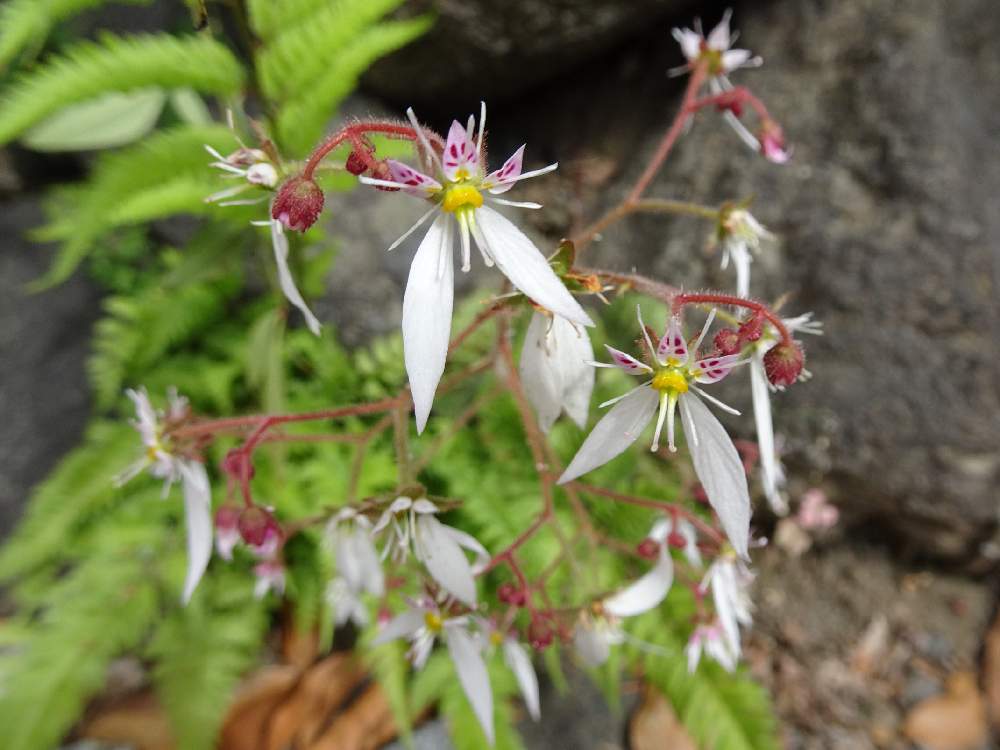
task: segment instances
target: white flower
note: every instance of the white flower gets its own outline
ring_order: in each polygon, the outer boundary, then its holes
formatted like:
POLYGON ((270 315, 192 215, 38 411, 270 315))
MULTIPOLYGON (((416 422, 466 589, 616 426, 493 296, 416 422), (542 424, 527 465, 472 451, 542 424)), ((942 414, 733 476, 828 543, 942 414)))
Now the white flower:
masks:
POLYGON ((741 652, 740 627, 752 625, 751 604, 749 589, 754 577, 745 564, 730 551, 724 551, 720 556, 709 568, 700 587, 704 591, 711 588, 712 595, 717 617, 730 652, 738 658, 741 652))
POLYGON ((716 621, 709 625, 698 625, 692 634, 685 648, 689 673, 693 673, 697 668, 703 650, 710 657, 728 671, 732 673, 736 668, 739 656, 732 651, 717 620, 716 621))
MULTIPOLYGON (((775 442, 770 395, 774 387, 769 384, 763 362, 764 354, 778 342, 772 328, 768 326, 761 338, 754 345, 750 363, 751 391, 758 447, 760 455, 762 487, 769 504, 775 513, 782 516, 788 513, 788 503, 781 491, 786 480, 778 456, 775 442)), ((793 333, 803 333, 822 336, 822 324, 812 320, 812 312, 795 318, 782 320, 786 327, 793 333)))
POLYGON ((284 593, 286 580, 284 568, 278 560, 265 560, 254 566, 254 572, 256 579, 254 590, 254 597, 261 600, 270 590, 279 595, 284 593))
POLYGON ((745 209, 733 209, 723 214, 717 231, 722 250, 721 268, 726 269, 732 260, 737 276, 736 292, 740 296, 745 297, 749 296, 750 280, 750 264, 753 259, 752 255, 760 250, 761 240, 771 240, 775 237, 745 209))
POLYGON ((639 311, 639 323, 655 365, 651 366, 607 345, 615 364, 598 366, 617 367, 633 375, 649 374, 652 378, 626 394, 601 405, 616 404, 596 425, 560 478, 558 483, 566 483, 604 464, 619 455, 637 440, 654 415, 658 413, 652 448, 658 451, 661 429, 666 421, 669 448, 674 451, 674 413, 679 403, 683 428, 697 475, 732 544, 743 558, 747 556, 749 536, 750 501, 744 468, 734 445, 723 427, 696 394, 733 413, 737 412, 703 391, 698 385, 718 382, 743 361, 738 354, 696 359, 696 353, 715 315, 710 315, 695 344, 689 348, 676 317, 671 318, 664 335, 654 349, 639 311))
POLYGON ((205 198, 205 202, 217 203, 221 206, 251 205, 263 202, 269 197, 265 194, 256 198, 229 200, 253 187, 275 188, 279 179, 278 172, 265 153, 261 150, 242 147, 225 158, 215 149, 205 144, 204 149, 216 159, 209 165, 225 172, 227 177, 241 179, 243 183, 215 193, 205 198))
POLYGON ((333 548, 338 574, 337 578, 332 581, 328 590, 328 600, 334 610, 337 626, 342 625, 350 619, 360 626, 367 624, 367 613, 360 595, 369 594, 379 597, 384 594, 384 577, 379 557, 372 539, 370 521, 351 508, 345 508, 337 514, 328 527, 328 536, 333 548))
POLYGON ((742 67, 758 67, 763 63, 761 58, 744 49, 731 49, 731 45, 735 42, 737 34, 731 34, 730 27, 731 10, 727 10, 718 24, 706 38, 702 30, 700 20, 696 20, 694 30, 687 28, 673 28, 672 35, 681 47, 682 53, 689 63, 680 70, 689 70, 700 60, 706 60, 709 74, 713 76, 722 76, 742 67))
POLYGON ((267 221, 255 221, 251 223, 257 226, 266 226, 270 228, 272 243, 279 283, 282 291, 287 300, 302 313, 311 332, 315 335, 319 335, 321 324, 309 308, 296 285, 288 265, 289 244, 282 225, 280 221, 272 219, 267 221))
POLYGON ((441 637, 446 645, 460 683, 490 745, 494 744, 493 703, 492 690, 487 669, 481 653, 479 639, 468 630, 472 620, 467 616, 448 617, 429 601, 421 601, 391 620, 379 633, 373 641, 374 646, 405 637, 412 643, 408 655, 415 668, 420 669, 426 663, 436 638, 441 637))
POLYGON ((653 525, 647 537, 659 543, 659 553, 657 561, 648 572, 623 590, 605 599, 601 605, 606 613, 618 617, 633 616, 650 610, 658 606, 665 598, 672 584, 674 576, 674 566, 667 539, 672 529, 672 521, 668 519, 660 519, 653 525))
POLYGON ((412 262, 404 296, 402 321, 405 362, 411 388, 418 434, 424 429, 447 356, 453 301, 453 251, 457 236, 461 248, 463 272, 471 269, 471 246, 473 239, 488 266, 496 265, 519 291, 542 307, 579 325, 594 325, 530 239, 510 221, 483 202, 487 199, 494 203, 523 208, 539 208, 539 204, 514 202, 484 196, 484 191, 494 196, 506 192, 517 181, 554 171, 557 165, 522 173, 523 145, 497 170, 486 175, 483 147, 485 108, 484 103, 475 142, 476 120, 470 116, 467 127, 453 121, 441 157, 432 148, 411 109, 407 111, 435 178, 396 161, 387 160, 393 180, 359 177, 366 184, 394 188, 431 201, 434 205, 388 249, 393 249, 434 214, 438 214, 421 243, 412 262))
POLYGON ((194 459, 173 455, 165 432, 166 426, 184 418, 188 412, 188 402, 171 389, 168 395, 169 406, 166 414, 159 413, 154 409, 144 388, 125 391, 136 408, 136 418, 133 422, 145 448, 145 456, 115 478, 116 485, 120 486, 147 468, 154 477, 164 480, 163 497, 167 495, 171 484, 180 481, 184 501, 187 538, 188 563, 181 601, 186 604, 190 599, 210 560, 213 544, 213 522, 211 508, 211 488, 204 465, 194 459))
POLYGON ((539 426, 544 433, 548 433, 561 412, 565 412, 580 428, 585 427, 594 383, 594 371, 590 364, 594 356, 589 336, 585 328, 557 315, 551 316, 535 311, 528 327, 521 355, 519 370, 526 395, 538 414, 539 426))
POLYGON ((368 611, 358 592, 344 578, 338 577, 332 580, 328 586, 326 593, 327 601, 335 615, 335 624, 338 628, 350 621, 355 623, 359 627, 364 627, 368 622, 368 611))
POLYGON ((412 545, 413 553, 443 590, 471 608, 476 606, 475 574, 485 566, 490 557, 485 548, 469 534, 441 523, 435 516, 439 511, 437 507, 424 497, 415 501, 408 497, 398 497, 384 512, 372 531, 376 535, 389 528, 390 536, 383 550, 383 558, 390 555, 397 560, 405 559, 412 545), (463 549, 476 554, 476 564, 470 564, 463 549))
POLYGON ((584 615, 579 619, 574 630, 573 641, 574 648, 583 663, 590 667, 599 666, 605 662, 610 654, 610 646, 622 644, 626 639, 625 635, 617 621, 612 618, 584 615))

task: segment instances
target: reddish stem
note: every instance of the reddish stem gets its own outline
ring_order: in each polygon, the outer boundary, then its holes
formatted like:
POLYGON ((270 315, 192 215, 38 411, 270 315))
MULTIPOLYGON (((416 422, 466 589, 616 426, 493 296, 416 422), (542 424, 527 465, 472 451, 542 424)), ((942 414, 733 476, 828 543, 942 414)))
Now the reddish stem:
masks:
POLYGON ((708 304, 725 305, 745 308, 759 314, 771 323, 780 335, 783 343, 792 344, 793 338, 791 333, 784 324, 780 317, 771 311, 769 307, 755 300, 727 294, 705 292, 707 293, 679 293, 673 296, 672 311, 676 315, 686 304, 708 304))
MULTIPOLYGON (((408 140, 415 141, 419 138, 412 126, 392 122, 373 120, 355 122, 342 128, 331 135, 313 151, 303 169, 302 178, 311 179, 314 171, 325 156, 344 142, 350 142, 355 152, 370 169, 375 165, 364 140, 370 134, 375 133, 408 140)), ((424 134, 435 146, 442 147, 441 137, 431 131, 424 129, 424 134)))

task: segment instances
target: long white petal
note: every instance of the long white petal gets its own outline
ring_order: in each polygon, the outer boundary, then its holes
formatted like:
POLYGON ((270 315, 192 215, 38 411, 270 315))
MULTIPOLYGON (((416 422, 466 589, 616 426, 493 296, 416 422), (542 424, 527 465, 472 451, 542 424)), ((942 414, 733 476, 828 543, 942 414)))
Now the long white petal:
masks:
POLYGON ((446 628, 446 640, 449 653, 454 664, 459 681, 479 722, 490 745, 494 745, 493 701, 492 690, 486 666, 473 638, 460 627, 446 628))
POLYGON ((211 510, 211 500, 210 485, 204 465, 193 461, 181 461, 180 466, 185 510, 188 562, 182 597, 182 602, 186 604, 190 599, 210 560, 213 546, 213 522, 211 510))
POLYGON ((540 428, 544 433, 548 433, 561 412, 561 394, 562 390, 561 373, 554 365, 549 350, 556 342, 550 341, 549 326, 552 319, 541 313, 535 311, 529 324, 523 345, 519 367, 519 372, 527 398, 536 411, 540 428))
POLYGON ((474 554, 476 558, 475 562, 471 565, 471 569, 474 575, 487 565, 491 558, 491 555, 481 543, 471 535, 459 529, 441 523, 441 530, 450 537, 462 547, 474 554))
POLYGON ((580 623, 575 629, 573 645, 578 656, 587 666, 596 667, 606 662, 610 654, 610 642, 604 631, 593 625, 580 623))
POLYGON ((410 637, 424 625, 424 611, 419 609, 409 609, 396 616, 379 631, 371 643, 376 646, 383 644, 399 638, 410 637))
POLYGON ((585 427, 589 413, 591 400, 595 379, 595 370, 587 363, 595 357, 589 335, 585 328, 575 325, 561 316, 554 316, 551 334, 555 344, 553 355, 556 367, 561 373, 561 402, 564 411, 581 429, 585 427))
POLYGON ((540 719, 540 705, 538 679, 531 660, 524 648, 517 642, 509 638, 504 640, 503 644, 504 660, 514 675, 529 713, 536 722, 540 719))
POLYGON ((732 651, 738 654, 740 650, 740 642, 739 623, 736 611, 736 602, 739 594, 732 576, 732 564, 718 563, 716 573, 713 577, 712 586, 715 609, 727 643, 732 651))
POLYGON ((450 334, 453 298, 452 223, 445 213, 434 221, 420 245, 412 262, 403 301, 402 325, 405 362, 414 404, 417 432, 422 433, 432 406, 435 391, 445 367, 450 334))
POLYGON ((744 468, 734 444, 719 421, 702 401, 692 393, 681 394, 680 401, 682 421, 695 470, 705 490, 710 503, 717 514, 730 541, 739 556, 748 560, 750 501, 744 468))
POLYGON ((288 266, 289 247, 287 238, 284 234, 280 222, 274 220, 270 223, 272 236, 272 242, 280 287, 287 300, 302 313, 310 330, 313 334, 318 335, 321 327, 319 321, 307 306, 296 285, 288 266))
POLYGON ((762 354, 756 352, 750 365, 751 389, 756 431, 761 464, 762 484, 765 495, 773 511, 782 517, 788 513, 787 501, 782 497, 779 488, 783 477, 775 449, 772 414, 768 384, 762 361, 762 354))
POLYGON ((629 586, 603 601, 603 609, 609 614, 620 617, 629 617, 648 611, 656 607, 664 600, 673 582, 674 572, 673 561, 668 550, 664 551, 653 568, 629 586))
POLYGON ((659 397, 658 392, 649 387, 639 387, 617 403, 595 426, 559 480, 560 485, 570 481, 608 462, 620 454, 636 441, 652 417, 659 397))
POLYGON ((579 324, 592 326, 593 322, 557 276, 539 250, 524 233, 505 217, 486 205, 475 210, 474 216, 476 224, 488 246, 487 250, 500 270, 505 274, 514 286, 535 302, 553 312, 579 324))
POLYGON ((471 608, 476 607, 476 589, 474 576, 469 562, 456 538, 448 533, 443 525, 432 515, 421 515, 416 522, 415 552, 434 580, 447 592, 471 608))

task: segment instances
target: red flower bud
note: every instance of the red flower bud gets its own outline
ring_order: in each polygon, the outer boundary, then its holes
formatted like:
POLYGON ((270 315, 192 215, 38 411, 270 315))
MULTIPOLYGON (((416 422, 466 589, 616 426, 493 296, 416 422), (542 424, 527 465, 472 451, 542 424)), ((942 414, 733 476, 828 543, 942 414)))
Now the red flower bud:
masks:
POLYGON ((551 625, 546 621, 540 618, 534 617, 531 622, 528 629, 527 638, 531 646, 537 650, 542 650, 551 645, 554 639, 554 635, 551 625))
POLYGON ((216 529, 220 531, 230 531, 237 530, 241 513, 241 509, 237 505, 225 504, 217 509, 214 518, 214 524, 216 529))
POLYGON ((714 339, 714 344, 717 350, 720 355, 728 355, 738 353, 741 348, 740 336, 737 331, 731 328, 722 328, 716 335, 714 339))
POLYGON ((497 594, 499 600, 505 603, 520 606, 524 598, 523 591, 521 591, 511 583, 505 582, 499 586, 497 594))
POLYGON ((804 364, 804 353, 801 347, 795 342, 781 342, 774 346, 764 355, 763 362, 767 378, 774 386, 786 386, 794 384, 802 372, 804 364))
POLYGON ((762 315, 755 314, 740 324, 738 331, 738 336, 742 342, 755 342, 762 337, 764 320, 762 315))
POLYGON ((651 538, 645 538, 637 547, 637 553, 643 558, 652 560, 658 556, 660 548, 660 544, 651 538))
POLYGON ((701 483, 696 483, 693 488, 693 495, 695 500, 705 505, 709 505, 709 500, 706 491, 701 483))
POLYGON ((315 223, 324 206, 324 195, 319 186, 312 180, 300 176, 289 179, 281 185, 271 207, 271 215, 273 219, 280 222, 285 228, 295 231, 304 232, 315 223))
POLYGON ((356 151, 352 151, 345 162, 345 167, 348 172, 356 176, 360 175, 367 171, 368 167, 367 163, 364 157, 356 151))
POLYGON ((667 537, 667 542, 670 547, 680 550, 684 549, 687 545, 687 540, 679 531, 673 530, 667 537))
POLYGON ((261 548, 280 537, 281 533, 279 525, 270 512, 264 508, 254 505, 243 509, 239 516, 238 527, 241 537, 246 544, 255 548, 261 548))
POLYGON ((248 479, 253 478, 255 471, 250 458, 247 453, 235 447, 229 451, 224 458, 221 465, 223 472, 237 481, 242 481, 244 476, 248 479))
MULTIPOLYGON (((390 168, 386 162, 382 161, 376 163, 371 170, 371 176, 376 179, 388 181, 395 181, 390 168)), ((377 190, 388 192, 398 192, 400 188, 384 186, 375 186, 377 190)))

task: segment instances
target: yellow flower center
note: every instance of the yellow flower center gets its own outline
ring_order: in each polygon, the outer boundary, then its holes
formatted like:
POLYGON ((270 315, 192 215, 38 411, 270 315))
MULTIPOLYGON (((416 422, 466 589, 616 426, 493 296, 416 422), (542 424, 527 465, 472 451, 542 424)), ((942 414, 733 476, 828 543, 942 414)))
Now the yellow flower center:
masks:
POLYGON ((427 629, 435 634, 440 633, 443 627, 443 620, 440 615, 435 612, 426 612, 424 618, 427 629))
POLYGON ((495 646, 499 646, 503 643, 504 637, 499 631, 495 630, 490 633, 490 639, 491 643, 495 646))
POLYGON ((442 205, 442 210, 449 212, 454 212, 464 207, 478 208, 483 205, 483 196, 477 188, 467 184, 456 184, 446 188, 442 205))
POLYGON ((665 368, 660 370, 655 374, 651 384, 654 389, 663 392, 671 392, 675 394, 679 394, 687 392, 689 388, 687 380, 683 374, 676 369, 665 368))

